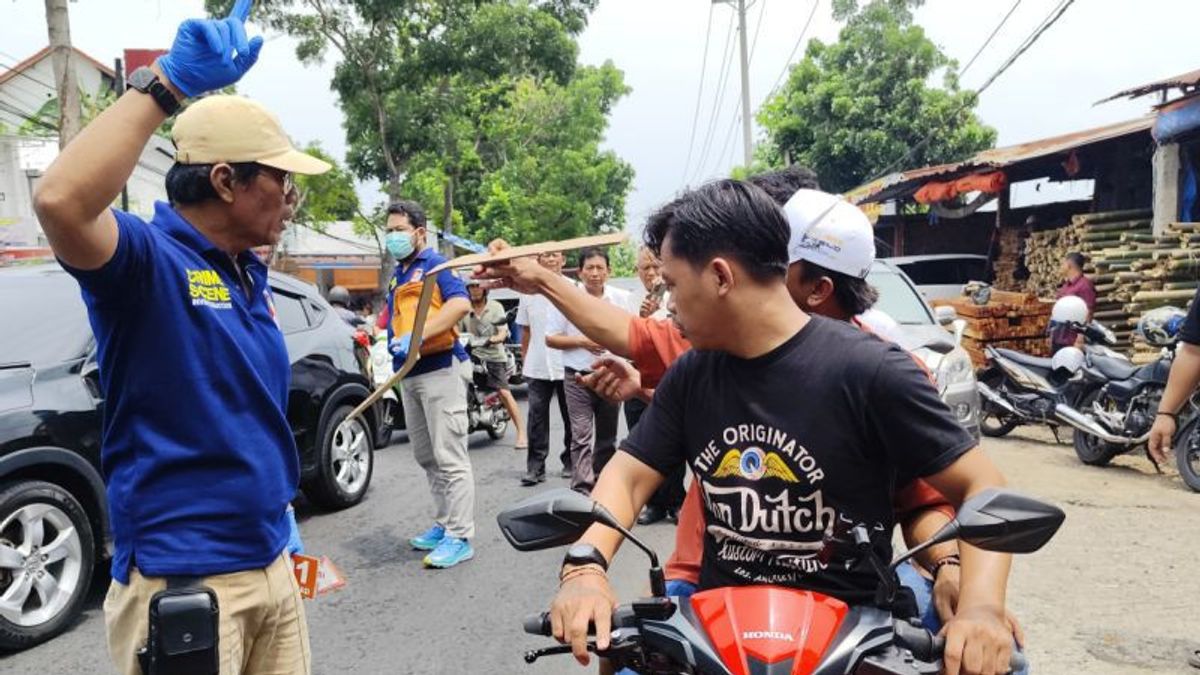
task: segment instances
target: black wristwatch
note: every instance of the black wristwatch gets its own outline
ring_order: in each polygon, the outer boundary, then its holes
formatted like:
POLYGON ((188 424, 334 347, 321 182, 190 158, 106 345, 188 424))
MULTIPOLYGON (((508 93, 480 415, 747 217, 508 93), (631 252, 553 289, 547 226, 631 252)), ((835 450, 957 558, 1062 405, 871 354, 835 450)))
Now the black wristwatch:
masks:
POLYGON ((152 97, 161 109, 169 116, 175 115, 181 107, 181 103, 162 82, 156 74, 147 67, 139 67, 132 72, 127 79, 128 86, 152 97))
POLYGON ((608 562, 602 553, 591 544, 581 543, 577 543, 569 548, 564 558, 563 565, 573 565, 577 566, 591 564, 599 565, 603 570, 607 571, 608 567, 608 562))

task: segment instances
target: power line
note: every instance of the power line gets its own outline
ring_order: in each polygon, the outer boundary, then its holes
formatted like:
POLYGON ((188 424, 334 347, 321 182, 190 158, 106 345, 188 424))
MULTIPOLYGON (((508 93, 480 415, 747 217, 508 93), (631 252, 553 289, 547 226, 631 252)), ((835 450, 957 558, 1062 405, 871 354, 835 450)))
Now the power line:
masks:
POLYGON ((766 0, 758 0, 761 5, 759 15, 755 27, 754 33, 751 44, 748 60, 752 62, 758 40, 763 18, 765 13, 766 5, 766 0))
POLYGON ((57 133, 59 128, 36 116, 36 113, 28 113, 5 101, 0 101, 0 109, 3 109, 38 127, 53 131, 57 133))
POLYGON ((995 37, 1022 2, 1022 0, 1015 0, 1014 4, 975 53, 964 67, 960 70, 958 74, 960 78, 975 62, 980 55, 995 37))
MULTIPOLYGON (((55 86, 33 77, 26 72, 27 69, 15 70, 15 66, 21 64, 21 60, 17 59, 10 54, 0 51, 0 55, 13 60, 16 64, 13 66, 4 66, 7 68, 18 76, 23 77, 35 83, 53 90, 55 86)), ((50 58, 48 55, 46 58, 50 58)))
POLYGON ((702 64, 700 71, 700 80, 697 93, 693 119, 689 140, 687 157, 681 183, 685 182, 691 166, 691 162, 694 149, 694 144, 698 123, 698 118, 700 110, 707 66, 707 56, 710 43, 713 14, 715 5, 710 4, 706 32, 706 39, 703 51, 702 64))
POLYGON ((805 37, 820 4, 820 0, 813 0, 813 6, 798 38, 782 69, 768 95, 767 100, 771 97, 777 89, 785 76, 789 71, 793 60, 805 37))
POLYGON ((1005 62, 985 83, 976 90, 976 97, 984 91, 1024 53, 1059 19, 1072 4, 1075 0, 1063 0, 1055 14, 1041 25, 1005 62))
POLYGON ((724 56, 721 68, 721 74, 716 92, 713 100, 713 104, 708 127, 698 163, 698 167, 703 167, 707 161, 717 123, 720 104, 724 98, 725 88, 730 70, 732 60, 731 39, 737 19, 736 14, 731 16, 727 32, 726 45, 723 50, 724 56))
MULTIPOLYGON (((1050 12, 1034 31, 992 75, 946 118, 946 121, 956 116, 977 100, 980 95, 1023 54, 1059 19, 1075 0, 1062 0, 1058 6, 1050 12)), ((941 124, 933 129, 919 142, 913 146, 901 157, 866 182, 871 182, 888 175, 897 167, 910 160, 919 151, 930 142, 936 133, 941 131, 941 124)))

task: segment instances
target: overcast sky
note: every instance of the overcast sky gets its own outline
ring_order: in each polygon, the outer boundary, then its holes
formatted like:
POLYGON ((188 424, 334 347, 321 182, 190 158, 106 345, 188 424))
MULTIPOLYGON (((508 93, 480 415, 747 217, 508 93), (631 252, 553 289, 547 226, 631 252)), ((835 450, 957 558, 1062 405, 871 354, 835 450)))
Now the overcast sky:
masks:
MULTIPOLYGON (((588 64, 614 60, 633 90, 615 109, 606 142, 637 171, 627 210, 630 224, 637 228, 650 210, 671 197, 683 184, 723 175, 742 158, 740 129, 732 126, 740 89, 735 52, 715 124, 711 122, 732 10, 727 4, 711 6, 712 25, 707 63, 701 68, 711 0, 602 0, 581 40, 581 59, 588 64), (684 175, 702 71, 704 86, 691 165, 684 175), (698 161, 711 124, 713 137, 704 164, 698 161)), ((1051 29, 983 94, 977 113, 998 131, 1001 146, 1124 120, 1147 113, 1151 98, 1092 106, 1095 101, 1130 86, 1200 68, 1200 56, 1186 45, 1194 43, 1200 4, 1197 0, 1077 0, 1051 29)), ((270 34, 259 62, 238 87, 241 92, 267 103, 299 144, 315 139, 340 158, 346 145, 335 95, 328 88, 332 67, 306 68, 297 63, 290 39, 270 34)), ((180 21, 201 11, 201 0, 79 0, 70 4, 74 44, 107 64, 125 48, 168 48, 180 21)), ((750 68, 752 108, 756 110, 777 81, 809 15, 813 0, 754 0, 747 13, 750 36, 758 35, 750 68)), ((961 64, 966 63, 1013 5, 1011 0, 928 0, 916 17, 933 40, 961 64)), ((43 0, 0 0, 0 66, 7 67, 47 44, 43 0)), ((1059 0, 1024 0, 996 37, 963 78, 964 87, 978 87, 1056 7, 1059 0)), ((830 16, 830 0, 820 0, 806 37, 835 40, 838 28, 830 16)), ((370 201, 382 198, 375 185, 363 184, 359 192, 370 201)))

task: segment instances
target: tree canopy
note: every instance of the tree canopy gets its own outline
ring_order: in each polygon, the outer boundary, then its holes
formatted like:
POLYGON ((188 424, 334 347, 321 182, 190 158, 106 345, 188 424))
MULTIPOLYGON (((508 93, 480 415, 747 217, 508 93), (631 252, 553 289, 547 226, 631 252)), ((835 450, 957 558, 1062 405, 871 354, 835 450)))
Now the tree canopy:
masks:
POLYGON ((837 42, 825 44, 815 38, 809 42, 804 59, 793 67, 784 86, 762 106, 758 120, 767 133, 767 141, 759 146, 759 160, 770 167, 798 163, 816 170, 825 189, 843 193, 886 171, 959 160, 994 145, 997 132, 974 116, 974 92, 960 90, 956 62, 943 53, 913 21, 912 11, 922 0, 834 0, 834 17, 845 22, 837 42), (940 78, 940 87, 930 85, 940 78))
MULTIPOLYGON (((632 169, 612 153, 599 149, 612 105, 629 90, 615 66, 580 67, 576 38, 598 0, 264 0, 256 4, 255 19, 299 39, 297 56, 308 64, 332 55, 338 59, 331 87, 337 94, 345 119, 348 168, 359 178, 380 180, 391 198, 413 198, 421 201, 439 226, 480 239, 502 236, 516 243, 621 228, 624 220, 624 199, 632 179, 632 169)), ((207 0, 210 12, 224 12, 233 0, 207 0)))

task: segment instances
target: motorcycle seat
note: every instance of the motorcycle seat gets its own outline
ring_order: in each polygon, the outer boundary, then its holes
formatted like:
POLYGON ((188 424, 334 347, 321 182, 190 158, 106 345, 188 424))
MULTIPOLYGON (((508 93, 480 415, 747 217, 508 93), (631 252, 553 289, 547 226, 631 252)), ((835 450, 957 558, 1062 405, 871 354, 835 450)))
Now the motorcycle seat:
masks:
POLYGON ((1032 356, 1018 351, 1000 348, 996 348, 996 352, 1001 356, 1022 365, 1046 372, 1052 371, 1053 367, 1051 358, 1032 356))
POLYGON ((1091 364, 1096 370, 1110 380, 1127 380, 1134 376, 1142 367, 1124 360, 1106 356, 1094 355, 1091 358, 1091 364))

